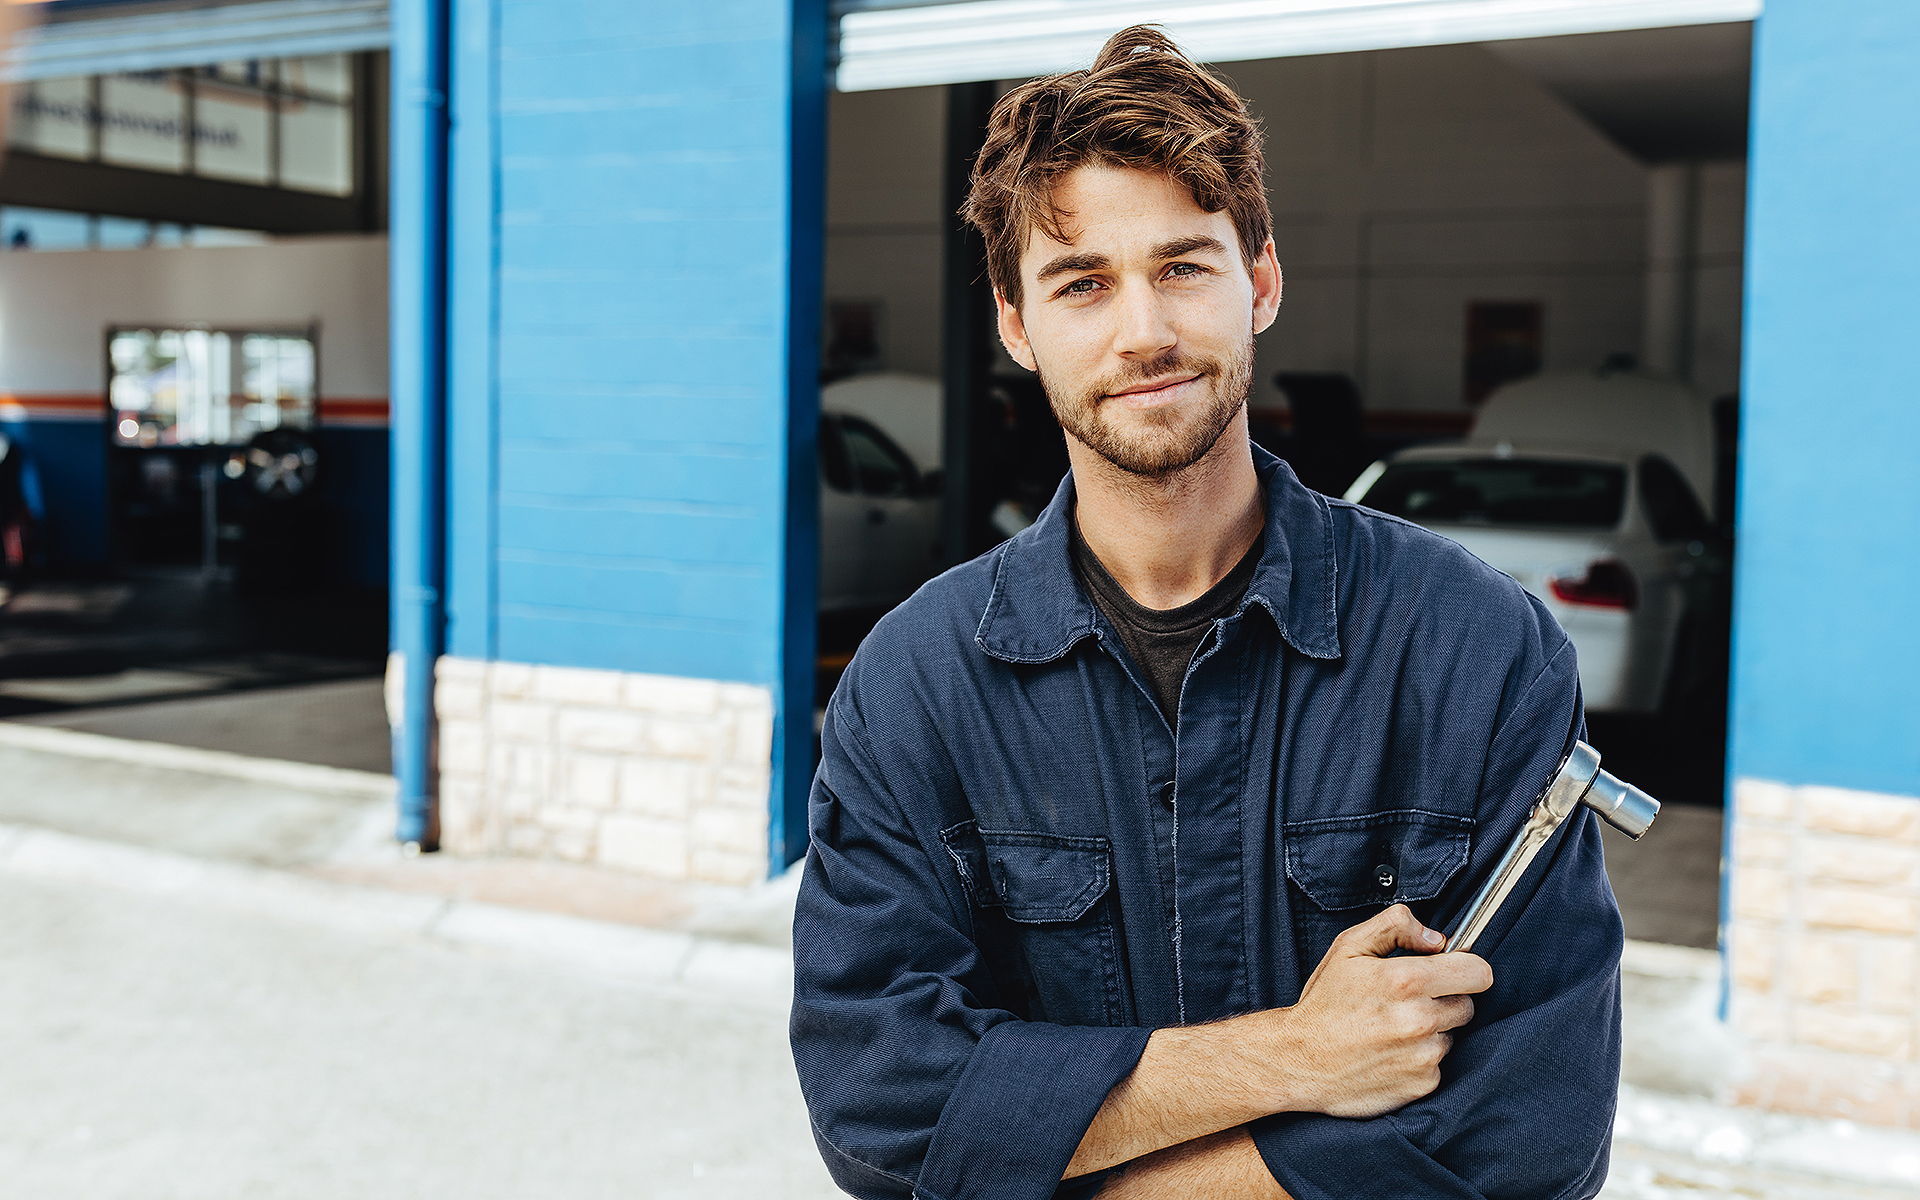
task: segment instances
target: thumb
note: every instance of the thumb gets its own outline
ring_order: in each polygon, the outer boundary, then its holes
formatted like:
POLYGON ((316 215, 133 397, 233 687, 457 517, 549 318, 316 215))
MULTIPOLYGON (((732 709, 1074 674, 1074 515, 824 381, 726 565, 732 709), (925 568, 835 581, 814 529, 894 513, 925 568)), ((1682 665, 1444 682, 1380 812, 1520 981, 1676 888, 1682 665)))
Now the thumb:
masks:
POLYGON ((1444 938, 1439 932, 1428 929, 1417 920, 1405 904, 1396 904, 1368 921, 1344 931, 1337 940, 1338 950, 1347 957, 1386 957, 1396 949, 1433 953, 1444 946, 1444 938))

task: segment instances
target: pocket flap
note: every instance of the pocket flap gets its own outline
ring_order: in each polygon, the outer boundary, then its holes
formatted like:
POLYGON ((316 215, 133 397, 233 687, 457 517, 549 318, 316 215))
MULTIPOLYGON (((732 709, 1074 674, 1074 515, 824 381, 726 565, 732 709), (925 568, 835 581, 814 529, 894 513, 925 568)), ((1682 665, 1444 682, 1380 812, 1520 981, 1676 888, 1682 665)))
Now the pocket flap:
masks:
POLYGON ((1432 899, 1468 858, 1474 821, 1470 818, 1415 810, 1395 810, 1358 817, 1341 817, 1289 823, 1283 827, 1287 876, 1323 909, 1334 910, 1432 899))
POLYGON ((1009 919, 1022 922, 1069 922, 1081 918, 1108 889, 1110 878, 1109 843, 1105 837, 983 830, 970 820, 942 832, 941 837, 976 905, 1001 908, 1009 919))

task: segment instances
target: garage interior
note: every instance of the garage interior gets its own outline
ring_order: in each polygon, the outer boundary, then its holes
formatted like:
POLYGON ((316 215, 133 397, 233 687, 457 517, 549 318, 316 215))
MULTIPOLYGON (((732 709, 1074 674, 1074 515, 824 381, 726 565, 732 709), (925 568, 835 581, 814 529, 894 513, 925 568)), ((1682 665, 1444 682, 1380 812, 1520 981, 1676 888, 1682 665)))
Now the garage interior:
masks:
MULTIPOLYGON (((134 69, 127 55, 175 26, 175 5, 101 17, 73 6, 52 12, 37 43, 47 60, 10 86, 6 153, 0 159, 0 314, 6 321, 0 421, 15 453, 0 452, 0 516, 28 510, 14 552, 0 563, 0 720, 385 772, 390 760, 380 681, 387 651, 386 210, 387 52, 379 50, 134 69), (127 373, 118 345, 129 338, 232 347, 211 377, 243 393, 251 345, 266 335, 302 350, 300 381, 273 369, 273 394, 302 392, 303 420, 269 423, 300 457, 299 479, 265 487, 247 438, 251 427, 178 437, 107 412, 127 373)), ((187 353, 153 378, 186 369, 187 353)))
MULTIPOLYGON (((1750 22, 1217 63, 1263 122, 1276 245, 1288 286, 1278 320, 1259 340, 1250 412, 1257 437, 1319 489, 1338 496, 1367 463, 1404 446, 1465 436, 1481 400, 1497 385, 1535 373, 1637 368, 1682 379, 1719 404, 1714 524, 1730 540, 1734 429, 1739 384, 1750 22), (1358 395, 1358 447, 1317 436, 1327 405, 1358 395)), ((947 563, 973 556, 1007 535, 1006 502, 1030 514, 1049 497, 1066 460, 1039 389, 996 346, 978 241, 952 217, 989 108, 1017 80, 831 93, 829 100, 828 196, 822 330, 823 408, 835 412, 836 383, 851 377, 904 376, 895 410, 864 409, 878 424, 931 424, 938 404, 944 480, 941 553, 947 563)), ((1610 768, 1673 805, 1652 845, 1612 857, 1630 937, 1711 948, 1716 942, 1725 732, 1726 626, 1703 652, 1712 683, 1654 717, 1590 713, 1589 734, 1610 768)), ((822 621, 823 694, 864 627, 858 617, 830 615, 822 621)))

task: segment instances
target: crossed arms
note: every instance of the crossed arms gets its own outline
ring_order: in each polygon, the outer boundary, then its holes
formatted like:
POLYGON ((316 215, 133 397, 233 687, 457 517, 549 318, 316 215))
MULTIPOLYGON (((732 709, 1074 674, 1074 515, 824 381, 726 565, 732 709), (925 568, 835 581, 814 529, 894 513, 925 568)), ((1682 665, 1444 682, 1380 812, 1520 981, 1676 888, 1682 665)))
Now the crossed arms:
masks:
POLYGON ((1156 1030, 1132 1073, 1109 1092, 1066 1169, 1067 1179, 1124 1163, 1130 1166, 1101 1189, 1103 1199, 1204 1194, 1229 1200, 1289 1200, 1242 1125, 1272 1114, 1297 1110, 1347 1118, 1373 1118, 1433 1092, 1441 1082, 1440 1064, 1452 1043, 1451 1031, 1469 1023, 1474 1012, 1470 994, 1485 991, 1493 981, 1486 961, 1469 954, 1435 954, 1443 935, 1423 927, 1402 904, 1339 935, 1308 982, 1297 1004, 1200 1026, 1156 1030), (1388 958, 1395 949, 1434 956, 1388 958))

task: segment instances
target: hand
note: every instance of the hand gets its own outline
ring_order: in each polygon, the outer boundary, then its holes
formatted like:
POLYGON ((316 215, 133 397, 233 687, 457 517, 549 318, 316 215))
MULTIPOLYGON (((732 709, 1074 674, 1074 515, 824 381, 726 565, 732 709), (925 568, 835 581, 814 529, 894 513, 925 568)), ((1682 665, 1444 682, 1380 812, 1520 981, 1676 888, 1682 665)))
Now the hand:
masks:
POLYGON ((1484 960, 1469 954, 1434 954, 1444 944, 1440 934, 1424 929, 1405 906, 1397 906, 1337 937, 1294 1005, 1200 1025, 1156 1029, 1133 1072, 1110 1090, 1063 1175, 1067 1179, 1185 1144, 1281 1111, 1319 1112, 1341 1117, 1371 1117, 1390 1111, 1433 1091, 1440 1082, 1439 1064, 1451 1046, 1450 1031, 1473 1017, 1471 994, 1491 987, 1492 975, 1484 960), (1430 958, 1386 958, 1396 947, 1432 954, 1430 958))
POLYGON ((1276 1096, 1286 1098, 1284 1107, 1349 1118, 1367 1118, 1390 1112, 1437 1089, 1441 1080, 1440 1063, 1453 1044, 1450 1031, 1470 1022, 1475 1009, 1470 994, 1487 990, 1494 980, 1485 960, 1468 953, 1436 953, 1445 942, 1441 934, 1424 928, 1405 905, 1397 905, 1338 936, 1308 981, 1297 1004, 1275 1012, 1276 1096), (1396 949, 1422 952, 1432 957, 1385 957, 1396 949))

